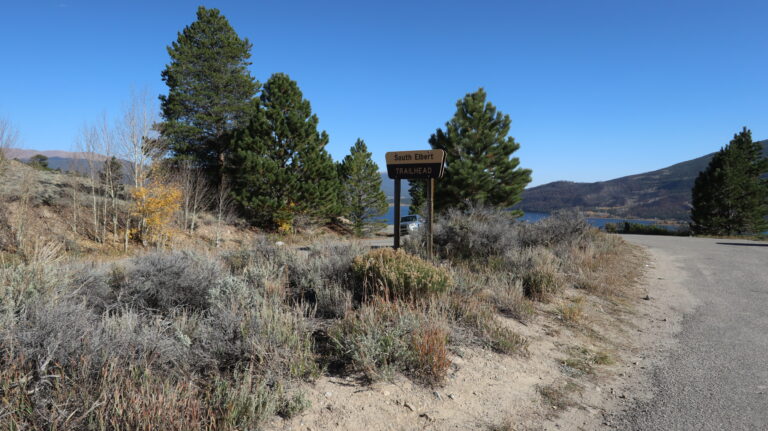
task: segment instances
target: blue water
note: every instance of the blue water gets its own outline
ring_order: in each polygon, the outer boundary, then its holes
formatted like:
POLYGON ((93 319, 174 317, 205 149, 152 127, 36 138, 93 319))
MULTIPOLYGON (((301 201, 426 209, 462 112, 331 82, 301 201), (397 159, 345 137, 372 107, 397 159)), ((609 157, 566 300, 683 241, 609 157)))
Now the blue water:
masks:
MULTIPOLYGON (((631 219, 607 218, 596 218, 586 217, 587 222, 596 227, 600 228, 604 228, 606 224, 612 223, 615 224, 622 224, 625 222, 647 225, 656 225, 671 230, 677 230, 681 225, 660 224, 656 221, 649 220, 631 219)), ((540 220, 549 216, 548 213, 529 212, 524 214, 519 220, 530 222, 535 222, 540 220)))
MULTIPOLYGON (((620 224, 627 222, 648 225, 658 225, 667 229, 673 230, 678 228, 680 225, 672 225, 658 224, 657 222, 649 220, 628 219, 608 218, 590 218, 586 218, 587 222, 596 227, 603 228, 607 223, 620 224)), ((540 220, 549 216, 549 213, 527 212, 518 220, 530 222, 535 222, 540 220)), ((387 214, 383 217, 387 224, 394 224, 394 206, 389 206, 387 214)), ((401 205, 401 217, 409 214, 409 205, 401 205)))
MULTIPOLYGON (((385 220, 387 224, 394 224, 394 219, 395 207, 393 206, 389 206, 388 209, 387 213, 385 214, 384 219, 385 220)), ((407 205, 401 205, 401 217, 409 214, 409 206, 407 205)))

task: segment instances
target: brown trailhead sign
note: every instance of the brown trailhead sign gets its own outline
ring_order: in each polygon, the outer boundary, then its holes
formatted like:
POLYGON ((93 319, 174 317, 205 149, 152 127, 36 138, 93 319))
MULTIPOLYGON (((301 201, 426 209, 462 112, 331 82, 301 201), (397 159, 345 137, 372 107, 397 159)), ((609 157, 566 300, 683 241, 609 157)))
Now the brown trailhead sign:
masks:
POLYGON ((387 169, 389 178, 394 179, 419 179, 440 178, 443 176, 445 157, 445 151, 438 149, 436 150, 406 151, 392 152, 387 152, 386 157, 387 169))

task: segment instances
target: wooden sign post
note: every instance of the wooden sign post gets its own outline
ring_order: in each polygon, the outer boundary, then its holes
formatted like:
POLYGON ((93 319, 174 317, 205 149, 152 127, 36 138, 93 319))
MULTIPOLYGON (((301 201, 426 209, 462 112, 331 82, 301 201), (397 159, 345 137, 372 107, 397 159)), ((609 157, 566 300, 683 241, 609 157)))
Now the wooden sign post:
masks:
POLYGON ((427 179, 426 195, 427 215, 427 238, 426 249, 427 257, 431 260, 433 255, 432 238, 432 230, 434 214, 433 208, 435 179, 443 177, 445 160, 445 150, 423 150, 421 151, 413 151, 391 152, 386 153, 386 159, 388 176, 395 181, 395 209, 394 232, 394 248, 398 249, 400 245, 400 213, 401 179, 427 179))

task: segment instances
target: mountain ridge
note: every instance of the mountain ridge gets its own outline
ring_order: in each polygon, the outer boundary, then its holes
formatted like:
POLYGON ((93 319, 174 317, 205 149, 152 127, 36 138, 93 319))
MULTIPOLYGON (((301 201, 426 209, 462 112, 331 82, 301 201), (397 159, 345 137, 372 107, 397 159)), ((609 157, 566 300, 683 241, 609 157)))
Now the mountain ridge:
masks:
MULTIPOLYGON (((688 220, 690 208, 691 190, 698 173, 705 169, 715 152, 697 158, 678 163, 653 171, 630 175, 610 180, 588 183, 581 183, 565 181, 556 181, 528 189, 523 192, 521 203, 514 207, 529 212, 550 212, 561 209, 575 208, 585 211, 604 213, 611 216, 633 218, 646 218, 688 220)), ((763 147, 763 154, 768 156, 768 140, 758 141, 763 147)))

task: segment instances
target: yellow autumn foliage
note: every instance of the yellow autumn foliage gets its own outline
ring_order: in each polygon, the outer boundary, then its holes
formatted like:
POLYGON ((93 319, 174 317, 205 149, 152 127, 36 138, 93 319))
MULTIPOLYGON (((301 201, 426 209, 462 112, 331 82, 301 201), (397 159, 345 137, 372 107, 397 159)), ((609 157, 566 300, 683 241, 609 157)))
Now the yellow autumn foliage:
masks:
POLYGON ((151 242, 160 246, 170 239, 173 231, 172 226, 175 214, 180 208, 182 196, 182 192, 177 186, 153 182, 144 187, 137 187, 132 192, 134 203, 133 215, 140 219, 139 228, 136 233, 142 242, 151 242))

